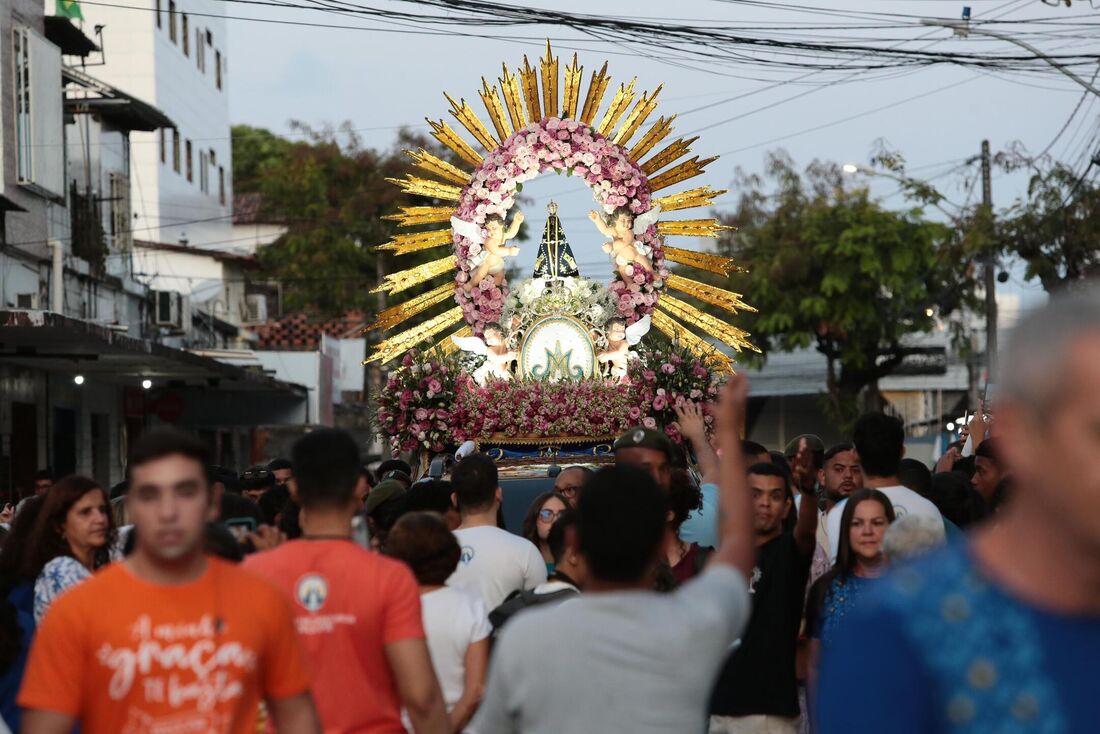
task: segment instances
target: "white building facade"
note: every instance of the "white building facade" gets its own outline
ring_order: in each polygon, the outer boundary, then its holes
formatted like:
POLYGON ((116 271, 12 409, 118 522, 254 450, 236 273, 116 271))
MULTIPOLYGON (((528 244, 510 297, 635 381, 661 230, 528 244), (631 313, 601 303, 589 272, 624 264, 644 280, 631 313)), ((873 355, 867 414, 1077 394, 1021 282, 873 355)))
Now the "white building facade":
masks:
POLYGON ((134 239, 185 245, 202 249, 232 249, 232 168, 228 92, 227 28, 224 18, 225 4, 216 0, 120 0, 127 7, 82 6, 86 27, 104 25, 104 66, 96 67, 96 77, 156 106, 175 122, 176 128, 132 134, 131 193, 134 239))

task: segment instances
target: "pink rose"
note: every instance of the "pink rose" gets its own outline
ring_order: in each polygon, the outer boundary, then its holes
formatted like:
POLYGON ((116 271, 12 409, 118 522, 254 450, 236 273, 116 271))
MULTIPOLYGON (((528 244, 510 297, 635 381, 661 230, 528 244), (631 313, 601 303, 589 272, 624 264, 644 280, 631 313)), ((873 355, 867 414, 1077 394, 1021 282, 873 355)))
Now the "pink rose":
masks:
POLYGON ((670 375, 674 374, 676 370, 675 366, 669 363, 665 363, 661 365, 661 371, 666 374, 670 375))
POLYGON ((432 392, 437 394, 442 391, 442 385, 438 379, 432 378, 428 384, 428 389, 432 392))
POLYGON ((657 425, 655 418, 651 417, 645 417, 642 421, 642 425, 647 428, 656 429, 657 425))
POLYGON ((668 402, 666 398, 662 395, 658 395, 653 401, 653 408, 658 411, 666 409, 668 406, 668 402))

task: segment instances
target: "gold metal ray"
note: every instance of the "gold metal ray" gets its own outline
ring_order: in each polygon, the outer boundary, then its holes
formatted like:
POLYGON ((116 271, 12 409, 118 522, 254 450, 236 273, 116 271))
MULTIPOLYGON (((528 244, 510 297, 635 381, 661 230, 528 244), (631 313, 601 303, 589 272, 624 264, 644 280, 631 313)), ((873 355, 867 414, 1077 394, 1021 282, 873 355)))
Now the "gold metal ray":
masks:
POLYGON ((461 187, 441 183, 407 174, 405 179, 386 178, 385 180, 398 186, 406 193, 414 194, 456 202, 461 199, 461 187))
POLYGON ((448 222, 455 212, 455 208, 451 206, 430 207, 426 206, 404 206, 399 213, 382 216, 384 220, 396 221, 400 227, 407 227, 433 223, 448 222))
POLYGON ((667 236, 676 235, 715 238, 723 231, 734 231, 737 227, 721 224, 717 219, 710 218, 706 219, 680 220, 663 220, 657 222, 657 230, 659 234, 667 236))
POLYGON ((715 161, 717 157, 701 160, 696 156, 648 180, 650 191, 654 192, 696 176, 702 174, 706 166, 715 161))
POLYGON ((454 254, 440 259, 419 265, 410 269, 387 275, 382 285, 372 289, 371 293, 386 292, 391 295, 403 291, 456 269, 458 260, 454 254))
POLYGON ((571 63, 565 68, 565 80, 564 99, 561 114, 561 119, 576 118, 580 87, 582 82, 583 67, 578 64, 578 55, 574 53, 571 63))
POLYGON ((445 337, 440 341, 433 345, 432 350, 439 350, 442 354, 447 355, 453 354, 458 351, 458 346, 453 342, 452 337, 460 337, 458 338, 468 337, 473 335, 472 327, 468 325, 445 337))
POLYGON ((744 303, 741 299, 741 294, 678 275, 672 274, 667 277, 665 281, 668 288, 684 293, 700 300, 722 308, 732 313, 737 313, 741 311, 756 312, 756 309, 744 303))
POLYGON ((491 87, 482 76, 483 88, 479 93, 501 142, 505 140, 512 134, 512 129, 505 116, 504 109, 495 85, 491 87))
POLYGON ((466 130, 470 132, 487 151, 491 151, 499 147, 499 143, 492 135, 467 102, 463 99, 457 103, 450 95, 445 93, 446 98, 452 107, 451 113, 466 130))
POLYGON ((388 330, 414 316, 446 300, 454 295, 454 283, 446 283, 434 289, 402 303, 384 310, 377 315, 374 321, 363 329, 363 333, 379 330, 388 330))
POLYGON ((393 239, 386 243, 373 248, 382 251, 392 251, 398 256, 452 244, 453 238, 450 228, 442 230, 410 233, 405 233, 394 235, 393 239))
POLYGON ((667 212, 699 207, 708 207, 712 205, 715 198, 728 192, 728 190, 713 190, 708 185, 678 193, 664 196, 652 200, 653 205, 659 205, 663 211, 667 212))
POLYGON ((649 176, 669 165, 690 152, 690 146, 698 140, 698 136, 690 138, 676 140, 640 166, 644 172, 649 176))
POLYGON ((539 97, 538 70, 531 66, 525 54, 523 68, 520 72, 521 84, 530 122, 537 122, 542 120, 542 114, 539 97))
POLYGON ((716 370, 733 373, 733 360, 708 342, 692 332, 685 326, 661 310, 654 310, 651 315, 653 326, 686 348, 716 370))
POLYGON ((499 79, 505 100, 505 104, 509 112, 513 129, 517 131, 528 124, 524 114, 522 103, 519 81, 516 75, 509 72, 506 64, 502 64, 503 76, 499 79))
POLYGON ((669 117, 660 117, 638 143, 629 151, 629 155, 632 160, 637 161, 650 152, 653 148, 670 134, 672 130, 672 123, 677 116, 673 115, 669 117))
POLYGON ((761 351, 747 340, 748 333, 730 324, 687 303, 665 293, 658 299, 658 308, 691 326, 739 351, 746 349, 761 351))
POLYGON ((732 272, 745 272, 743 268, 737 266, 731 258, 713 254, 700 252, 673 247, 665 245, 663 249, 665 259, 672 262, 693 267, 720 275, 727 276, 732 272))
POLYGON ((607 74, 607 62, 605 61, 600 71, 593 72, 579 121, 590 126, 600 106, 610 78, 607 74))
POLYGON ((613 142, 624 147, 657 107, 657 98, 664 87, 660 84, 652 94, 644 93, 631 111, 614 137, 613 142))
POLYGON ((384 340, 377 345, 374 354, 366 361, 371 362, 377 361, 384 364, 403 354, 418 344, 433 337, 440 332, 463 320, 462 308, 457 306, 418 325, 384 340))
POLYGON ((417 151, 405 150, 405 154, 411 158, 420 169, 461 186, 469 184, 472 178, 471 174, 460 169, 450 163, 439 158, 423 149, 417 151))
POLYGON ((557 113, 558 107, 558 58, 553 56, 550 42, 547 39, 546 54, 540 63, 543 98, 543 111, 546 116, 551 116, 557 113))
POLYGON ((628 84, 622 84, 612 100, 608 109, 596 130, 600 134, 607 137, 625 112, 636 95, 635 90, 637 79, 633 78, 628 84))
POLYGON ((426 120, 433 130, 432 134, 438 141, 452 150, 464 160, 476 167, 482 163, 482 157, 467 143, 442 119, 438 122, 428 119, 426 120))

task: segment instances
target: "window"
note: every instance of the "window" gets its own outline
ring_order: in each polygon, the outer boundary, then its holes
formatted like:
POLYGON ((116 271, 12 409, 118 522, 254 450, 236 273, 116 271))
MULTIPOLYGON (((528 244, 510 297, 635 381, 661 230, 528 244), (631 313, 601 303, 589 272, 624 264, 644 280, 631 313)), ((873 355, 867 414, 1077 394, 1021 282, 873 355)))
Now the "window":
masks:
POLYGON ((59 49, 33 30, 18 26, 13 29, 15 132, 17 180, 41 195, 63 197, 65 192, 64 125, 61 101, 61 55, 59 49))
POLYGON ((200 189, 203 193, 207 193, 208 189, 208 160, 206 151, 200 151, 200 163, 199 167, 200 189))
POLYGON ((155 8, 156 22, 156 26, 158 29, 162 28, 162 11, 161 0, 156 0, 155 8))
POLYGON ((173 170, 178 174, 181 170, 181 153, 178 129, 173 129, 172 135, 173 149, 173 170))
POLYGON ((216 77, 216 86, 220 91, 222 88, 222 57, 220 51, 215 51, 215 63, 216 67, 215 71, 216 77))
POLYGON ((193 182, 193 168, 192 145, 191 140, 186 140, 185 145, 186 176, 188 182, 193 182))
POLYGON ((187 14, 181 14, 181 23, 182 45, 183 53, 185 57, 189 57, 190 53, 190 40, 189 19, 187 14))
POLYGON ((209 152, 209 161, 211 166, 216 165, 217 161, 215 149, 211 148, 209 152))
POLYGON ((167 149, 166 136, 166 130, 163 128, 159 128, 159 137, 160 159, 162 163, 166 162, 167 149))
POLYGON ((205 52, 204 35, 201 29, 196 29, 195 44, 197 68, 202 72, 205 72, 205 52))
POLYGON ((121 252, 128 251, 132 241, 131 238, 132 226, 130 203, 130 189, 128 177, 118 172, 111 172, 109 176, 110 195, 111 234, 114 252, 121 252))
POLYGON ((226 187, 224 167, 219 166, 218 170, 219 196, 219 201, 222 206, 226 206, 226 187))
POLYGON ((210 30, 206 30, 205 34, 206 40, 207 45, 213 46, 212 34, 210 30))
POLYGON ((169 10, 168 12, 169 18, 169 33, 170 39, 173 43, 177 43, 176 9, 176 5, 174 0, 169 0, 168 6, 169 10))

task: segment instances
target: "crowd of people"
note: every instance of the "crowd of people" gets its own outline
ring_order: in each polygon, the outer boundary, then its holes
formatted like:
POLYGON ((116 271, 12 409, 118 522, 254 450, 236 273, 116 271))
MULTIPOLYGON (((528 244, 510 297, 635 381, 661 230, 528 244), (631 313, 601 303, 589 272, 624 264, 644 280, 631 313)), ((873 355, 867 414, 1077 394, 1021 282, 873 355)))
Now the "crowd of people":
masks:
POLYGON ((681 447, 658 429, 635 427, 616 439, 608 466, 567 466, 529 507, 519 535, 503 528, 499 467, 485 454, 467 451, 442 478, 414 480, 412 467, 396 458, 368 471, 350 435, 327 428, 304 435, 288 456, 238 474, 209 464, 204 445, 186 434, 152 430, 132 447, 124 482, 108 489, 85 477, 43 478, 34 495, 8 511, 0 559, 0 730, 33 734, 195 732, 637 733, 1082 732, 1095 730, 1093 661, 1100 659, 1100 329, 1100 301, 1081 295, 1060 298, 1019 325, 1005 354, 994 421, 978 409, 965 436, 930 467, 905 456, 905 432, 899 419, 873 412, 856 421, 849 442, 827 447, 815 435, 798 436, 780 452, 742 438, 748 384, 737 375, 726 384, 709 434, 699 405, 678 408, 681 447))

